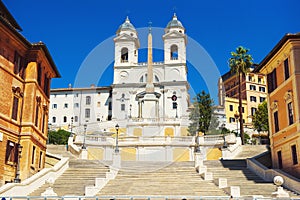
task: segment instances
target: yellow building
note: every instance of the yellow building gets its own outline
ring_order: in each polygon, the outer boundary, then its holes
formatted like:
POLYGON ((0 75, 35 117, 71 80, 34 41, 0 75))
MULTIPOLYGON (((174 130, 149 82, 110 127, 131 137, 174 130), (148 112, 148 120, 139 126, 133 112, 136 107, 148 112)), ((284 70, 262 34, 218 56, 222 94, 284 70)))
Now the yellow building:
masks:
POLYGON ((54 63, 45 45, 41 42, 34 44, 27 41, 19 32, 21 28, 2 2, 0 0, 0 150, 0 186, 8 182, 24 180, 42 169, 44 166, 47 136, 48 112, 49 105, 50 85, 51 78, 60 76, 54 63))
MULTIPOLYGON (((227 122, 228 123, 237 123, 237 121, 236 121, 239 116, 238 113, 239 104, 239 100, 236 98, 225 97, 225 111, 227 122)), ((245 119, 247 119, 248 113, 246 107, 247 109, 247 102, 246 100, 242 100, 242 104, 243 120, 244 124, 246 122, 245 119)))
POLYGON ((300 154, 300 93, 300 33, 296 34, 289 34, 285 35, 259 65, 255 70, 255 72, 260 72, 267 75, 268 95, 269 122, 270 132, 271 151, 272 155, 273 167, 281 169, 299 178, 300 178, 300 161, 299 163, 300 154))

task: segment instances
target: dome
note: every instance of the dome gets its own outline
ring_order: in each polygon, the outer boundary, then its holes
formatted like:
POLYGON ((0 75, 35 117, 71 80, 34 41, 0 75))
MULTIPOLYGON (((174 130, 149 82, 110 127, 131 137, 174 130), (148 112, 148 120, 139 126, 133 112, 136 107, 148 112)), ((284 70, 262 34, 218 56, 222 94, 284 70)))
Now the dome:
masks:
POLYGON ((176 14, 174 13, 172 20, 168 23, 166 28, 170 29, 171 28, 183 28, 184 29, 183 25, 182 24, 177 18, 176 14))
POLYGON ((117 33, 120 33, 121 31, 128 30, 136 31, 135 27, 131 24, 129 19, 127 15, 125 22, 119 26, 118 31, 117 29, 117 33))

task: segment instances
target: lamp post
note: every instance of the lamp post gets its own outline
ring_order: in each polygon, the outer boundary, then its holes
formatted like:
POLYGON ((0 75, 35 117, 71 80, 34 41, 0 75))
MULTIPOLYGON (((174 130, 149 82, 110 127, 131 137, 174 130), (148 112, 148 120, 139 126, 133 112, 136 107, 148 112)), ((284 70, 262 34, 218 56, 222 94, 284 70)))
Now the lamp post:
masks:
POLYGON ((131 111, 132 113, 132 104, 130 104, 130 113, 129 118, 132 118, 131 111))
POLYGON ((17 161, 17 165, 16 174, 14 179, 14 183, 19 183, 21 182, 20 175, 20 161, 22 150, 23 147, 19 144, 21 143, 18 143, 18 148, 17 161))
POLYGON ((234 115, 235 118, 237 123, 237 136, 239 136, 238 130, 238 126, 239 114, 236 112, 234 115))
POLYGON ((116 131, 116 142, 115 153, 119 153, 118 140, 118 136, 119 126, 117 123, 115 127, 116 131))
POLYGON ((70 129, 71 133, 71 136, 73 136, 72 128, 73 126, 73 122, 74 118, 72 116, 71 119, 71 125, 70 129))
POLYGON ((86 137, 86 134, 87 124, 84 124, 84 133, 83 144, 82 149, 86 149, 85 141, 86 137))

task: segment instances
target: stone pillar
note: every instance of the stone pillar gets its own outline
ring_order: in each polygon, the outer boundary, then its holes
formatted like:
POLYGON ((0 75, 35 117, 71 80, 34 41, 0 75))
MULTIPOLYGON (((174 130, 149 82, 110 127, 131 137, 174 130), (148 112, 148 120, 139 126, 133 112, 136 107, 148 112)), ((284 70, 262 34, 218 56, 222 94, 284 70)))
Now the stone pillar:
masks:
POLYGON ((82 149, 81 151, 80 158, 83 159, 88 159, 88 150, 86 149, 82 149))
POLYGON ((118 169, 122 168, 121 167, 121 156, 119 152, 118 153, 114 152, 113 155, 113 163, 112 167, 118 169))

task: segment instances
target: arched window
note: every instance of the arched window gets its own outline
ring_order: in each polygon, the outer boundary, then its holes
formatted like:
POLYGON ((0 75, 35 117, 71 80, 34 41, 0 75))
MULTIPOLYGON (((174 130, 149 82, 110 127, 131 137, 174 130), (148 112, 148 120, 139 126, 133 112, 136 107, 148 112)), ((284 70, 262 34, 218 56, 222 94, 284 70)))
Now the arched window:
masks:
POLYGON ((128 49, 126 48, 122 48, 121 51, 121 61, 122 63, 127 62, 128 62, 128 49))
POLYGON ((54 117, 56 116, 52 117, 52 123, 56 123, 56 117, 54 117))
POLYGON ((66 123, 67 121, 67 117, 65 115, 63 118, 63 122, 66 123))
POLYGON ((171 48, 171 60, 178 60, 178 47, 176 45, 172 45, 171 48))

